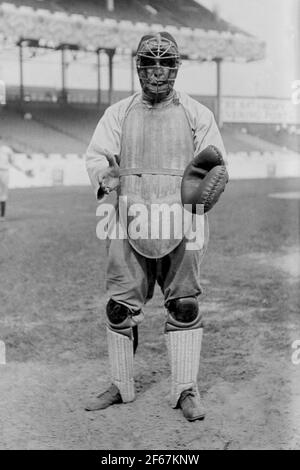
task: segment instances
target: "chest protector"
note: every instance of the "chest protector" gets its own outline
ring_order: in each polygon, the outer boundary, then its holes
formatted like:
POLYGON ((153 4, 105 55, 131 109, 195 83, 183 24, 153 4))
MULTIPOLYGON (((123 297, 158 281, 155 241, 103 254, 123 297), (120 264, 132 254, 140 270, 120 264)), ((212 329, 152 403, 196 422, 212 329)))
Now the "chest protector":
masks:
POLYGON ((172 101, 165 106, 149 108, 142 102, 134 104, 125 117, 122 130, 120 161, 121 174, 119 192, 119 210, 121 224, 128 235, 128 239, 133 248, 140 254, 148 258, 160 258, 171 252, 181 241, 184 235, 183 216, 180 195, 180 189, 182 177, 185 168, 194 156, 194 150, 192 130, 188 120, 183 106, 172 101))

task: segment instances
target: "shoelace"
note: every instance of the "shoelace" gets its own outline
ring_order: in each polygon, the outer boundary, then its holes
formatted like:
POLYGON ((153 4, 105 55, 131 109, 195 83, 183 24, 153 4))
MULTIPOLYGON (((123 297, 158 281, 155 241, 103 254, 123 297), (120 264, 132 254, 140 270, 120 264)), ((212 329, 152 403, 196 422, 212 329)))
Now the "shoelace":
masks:
POLYGON ((186 389, 188 390, 184 390, 181 395, 181 399, 184 399, 189 396, 194 397, 196 396, 196 394, 194 390, 192 389, 186 389))

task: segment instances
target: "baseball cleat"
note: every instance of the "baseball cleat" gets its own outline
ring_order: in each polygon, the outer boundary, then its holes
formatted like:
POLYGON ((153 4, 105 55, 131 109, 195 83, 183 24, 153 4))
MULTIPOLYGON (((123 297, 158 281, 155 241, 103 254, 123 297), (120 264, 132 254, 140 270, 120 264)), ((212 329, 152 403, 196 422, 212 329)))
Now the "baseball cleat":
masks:
POLYGON ((110 406, 117 404, 123 403, 119 390, 113 383, 106 391, 100 394, 95 398, 90 401, 85 407, 86 412, 87 411, 94 411, 108 408, 110 406))
POLYGON ((178 405, 182 410, 184 416, 188 421, 203 420, 205 417, 205 413, 203 405, 202 405, 198 394, 192 389, 188 389, 183 391, 180 396, 178 403, 178 405))

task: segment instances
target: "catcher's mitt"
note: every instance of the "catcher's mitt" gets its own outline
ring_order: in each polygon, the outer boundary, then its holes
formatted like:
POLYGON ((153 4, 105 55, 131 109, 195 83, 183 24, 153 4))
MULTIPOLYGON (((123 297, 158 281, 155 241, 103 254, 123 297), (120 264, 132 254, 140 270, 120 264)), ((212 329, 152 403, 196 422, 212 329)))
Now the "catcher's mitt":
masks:
POLYGON ((229 179, 226 167, 222 156, 219 150, 214 146, 210 145, 196 156, 187 167, 183 176, 181 188, 181 199, 183 205, 192 205, 192 212, 197 214, 197 205, 204 205, 204 212, 209 212, 219 199, 229 179))

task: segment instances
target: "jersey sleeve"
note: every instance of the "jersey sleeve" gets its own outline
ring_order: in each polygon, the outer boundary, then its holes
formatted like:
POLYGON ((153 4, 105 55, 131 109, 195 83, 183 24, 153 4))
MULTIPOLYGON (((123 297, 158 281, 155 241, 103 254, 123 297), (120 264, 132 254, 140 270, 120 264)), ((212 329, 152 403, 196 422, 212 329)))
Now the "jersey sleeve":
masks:
POLYGON ((103 178, 103 174, 109 165, 106 156, 108 153, 119 156, 120 152, 121 131, 122 123, 122 107, 117 103, 107 109, 98 123, 86 152, 85 155, 86 168, 93 188, 97 198, 99 200, 98 194, 99 186, 103 178))
POLYGON ((195 129, 195 134, 194 138, 196 147, 196 154, 197 154, 208 146, 213 145, 218 148, 222 155, 225 163, 227 166, 227 157, 225 147, 219 130, 212 112, 208 110, 205 117, 204 123, 201 123, 201 121, 197 121, 198 123, 195 129))
POLYGON ((198 154, 209 145, 213 145, 217 147, 221 153, 226 165, 227 163, 227 156, 223 141, 218 127, 215 120, 214 115, 209 109, 197 101, 186 95, 181 96, 182 102, 186 110, 189 121, 192 129, 194 141, 194 148, 195 156, 198 154))

